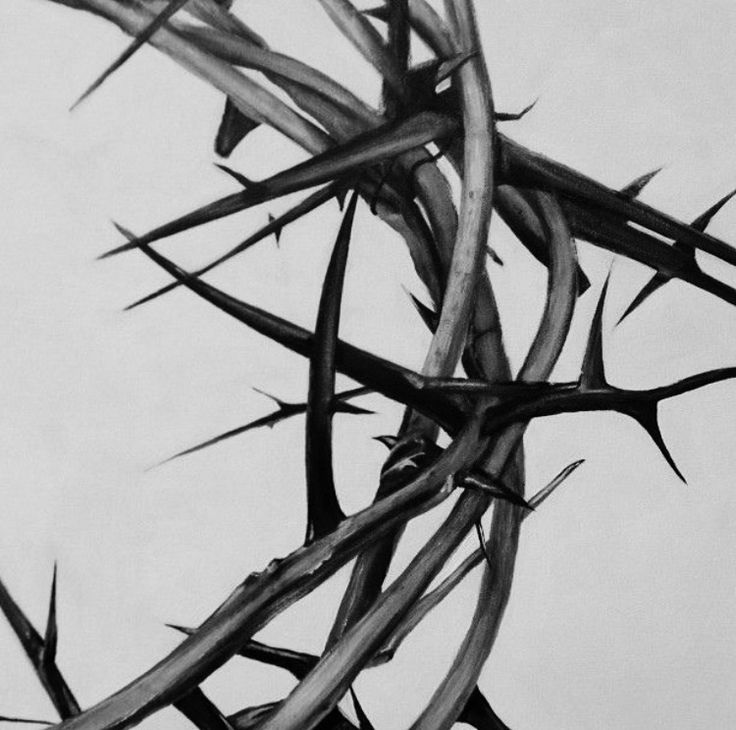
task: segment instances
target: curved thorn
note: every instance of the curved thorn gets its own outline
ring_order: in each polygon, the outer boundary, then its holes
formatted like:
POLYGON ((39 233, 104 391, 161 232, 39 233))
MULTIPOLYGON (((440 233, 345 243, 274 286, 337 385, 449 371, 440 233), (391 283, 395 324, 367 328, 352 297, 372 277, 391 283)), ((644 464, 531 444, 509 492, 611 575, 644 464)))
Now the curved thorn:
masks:
POLYGON ((398 442, 398 437, 391 435, 380 435, 372 438, 377 441, 390 450, 394 448, 398 442))
POLYGON ((520 120, 535 107, 539 100, 539 97, 538 97, 519 112, 513 113, 496 112, 494 117, 497 122, 514 121, 520 120))
POLYGON ((213 163, 215 167, 220 170, 240 184, 244 188, 252 188, 257 186, 257 183, 227 165, 220 163, 213 163))
POLYGON ((241 112, 228 96, 226 101, 221 120, 216 136, 214 148, 217 155, 224 158, 228 157, 245 137, 260 126, 259 122, 248 117, 241 112))
POLYGON ((309 369, 309 385, 306 414, 306 441, 307 543, 320 538, 332 531, 344 517, 335 489, 332 459, 332 411, 331 404, 334 397, 335 373, 335 361, 341 312, 344 281, 353 222, 359 194, 354 190, 347 206, 325 277, 319 305, 309 369))
POLYGON ((668 464, 677 476, 683 483, 687 484, 687 481, 675 462, 664 440, 658 422, 657 407, 656 402, 650 407, 629 414, 641 425, 651 438, 668 464))

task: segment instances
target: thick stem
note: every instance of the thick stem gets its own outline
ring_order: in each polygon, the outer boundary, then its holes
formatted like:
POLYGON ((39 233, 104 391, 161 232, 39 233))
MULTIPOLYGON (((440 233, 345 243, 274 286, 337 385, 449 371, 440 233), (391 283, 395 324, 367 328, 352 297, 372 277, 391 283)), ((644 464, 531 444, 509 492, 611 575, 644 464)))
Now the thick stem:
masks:
MULTIPOLYGON (((483 61, 480 55, 460 69, 458 76, 461 92, 465 135, 464 170, 460 220, 451 254, 448 238, 454 231, 454 214, 449 193, 437 179, 439 174, 428 168, 419 179, 419 192, 427 203, 428 215, 434 216, 440 257, 448 268, 439 322, 423 365, 423 373, 430 376, 449 375, 455 370, 465 343, 479 279, 482 283, 482 298, 476 301, 474 320, 483 320, 483 332, 491 335, 486 359, 490 375, 503 370, 505 362, 495 302, 486 278, 482 273, 492 208, 493 174, 493 104, 490 85, 483 61)), ((370 606, 379 592, 389 566, 399 534, 391 536, 358 558, 327 643, 330 647, 370 606)), ((436 436, 436 426, 419 415, 407 414, 400 435, 418 431, 430 439, 436 436)))
MULTIPOLYGON (((411 730, 439 730, 450 726, 463 708, 476 684, 482 668, 493 646, 511 590, 522 512, 508 504, 497 502, 494 511, 488 550, 493 557, 493 564, 486 566, 473 620, 449 672, 434 694, 426 709, 414 724, 411 730)), ((546 306, 538 331, 518 378, 524 381, 546 380, 560 354, 569 330, 577 294, 576 272, 577 262, 575 247, 561 209, 552 195, 540 192, 535 195, 547 230, 552 257, 546 306)), ((489 473, 502 475, 505 464, 502 451, 496 448, 486 462, 485 468, 489 473)), ((501 439, 521 438, 527 424, 517 423, 503 433, 501 439)))
POLYGON ((186 694, 236 653, 245 641, 291 604, 308 593, 334 573, 361 549, 399 524, 435 505, 452 491, 452 475, 478 453, 478 436, 481 419, 477 418, 459 433, 453 444, 409 485, 399 492, 346 519, 334 532, 306 547, 300 548, 282 560, 275 560, 262 572, 249 576, 197 631, 154 667, 119 691, 76 717, 57 726, 61 730, 121 730, 132 726, 186 694))

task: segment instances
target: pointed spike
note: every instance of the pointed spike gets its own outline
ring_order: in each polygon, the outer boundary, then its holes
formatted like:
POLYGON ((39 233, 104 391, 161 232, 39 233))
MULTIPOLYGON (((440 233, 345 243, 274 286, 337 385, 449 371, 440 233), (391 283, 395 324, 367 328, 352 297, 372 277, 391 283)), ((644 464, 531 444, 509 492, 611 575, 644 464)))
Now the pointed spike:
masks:
POLYGON ((20 723, 27 724, 50 725, 56 724, 50 721, 45 721, 30 719, 5 716, 0 716, 0 722, 20 723))
POLYGON ((151 23, 139 33, 123 52, 84 92, 71 107, 70 112, 75 109, 96 90, 116 71, 134 55, 142 46, 146 44, 157 31, 186 4, 189 0, 170 0, 167 6, 157 15, 152 19, 151 23))
POLYGON ((421 318, 427 328, 433 333, 435 332, 440 317, 429 307, 422 302, 413 294, 407 290, 406 290, 411 299, 414 306, 421 318))
MULTIPOLYGON (((253 388, 258 392, 275 401, 279 405, 278 410, 254 420, 242 426, 230 430, 173 455, 149 468, 147 471, 206 448, 254 429, 264 427, 272 428, 278 423, 290 417, 306 412, 306 403, 286 403, 263 391, 253 388)), ((335 395, 331 406, 333 412, 338 412, 355 415, 371 415, 376 412, 349 403, 346 399, 368 394, 369 389, 363 388, 358 388, 342 392, 335 395)))
POLYGON ((617 322, 617 326, 640 306, 653 294, 668 282, 670 278, 657 272, 644 286, 635 297, 621 316, 617 322))
POLYGON ((577 469, 585 462, 585 459, 580 459, 568 465, 562 470, 544 487, 529 500, 529 504, 534 510, 541 504, 577 469))
POLYGON ((253 386, 252 390, 264 396, 274 402, 278 406, 280 410, 286 409, 294 406, 295 404, 287 402, 268 392, 257 387, 253 386))
POLYGON ((216 167, 235 180, 244 188, 248 188, 255 187, 257 184, 249 178, 228 166, 220 163, 214 163, 215 167, 216 167))
POLYGON ((53 574, 50 595, 47 622, 45 633, 42 660, 46 665, 54 662, 56 657, 58 640, 57 613, 57 566, 55 562, 53 570, 53 574))
POLYGON ((500 266, 504 266, 504 262, 493 248, 489 246, 486 246, 486 253, 491 259, 494 263, 500 266))
POLYGON ((333 407, 334 412, 339 413, 355 415, 374 415, 375 411, 348 403, 337 401, 333 407))
MULTIPOLYGON (((266 225, 225 253, 191 274, 192 277, 202 277, 220 265, 264 239, 276 229, 280 232, 286 226, 313 211, 336 195, 338 190, 346 193, 346 188, 338 188, 336 184, 331 184, 313 193, 283 214, 277 217, 275 221, 266 225)), ((181 286, 182 282, 174 281, 159 289, 126 306, 123 310, 128 311, 153 300, 181 286)))
POLYGON ((580 387, 584 389, 593 389, 602 387, 606 385, 604 360, 603 355, 602 328, 604 307, 610 276, 610 271, 602 288, 591 326, 587 346, 583 361, 580 378, 580 387))
POLYGON ((196 629, 175 624, 165 623, 164 625, 167 627, 184 634, 190 636, 196 633, 196 629))
POLYGON ((622 188, 621 187, 620 193, 628 197, 634 198, 638 196, 644 188, 664 167, 659 167, 636 178, 622 188))
POLYGON ((383 22, 387 22, 390 12, 388 5, 384 5, 373 8, 371 8, 360 11, 363 15, 379 20, 383 22))
POLYGON ((533 510, 533 508, 519 493, 502 483, 501 480, 483 472, 476 472, 474 471, 464 477, 460 483, 462 487, 478 489, 495 498, 503 500, 524 508, 528 510, 533 510))
POLYGON ((308 395, 306 415, 306 458, 307 526, 306 543, 320 538, 333 531, 344 518, 335 489, 332 459, 332 402, 334 397, 335 375, 335 361, 345 276, 352 229, 359 195, 356 189, 352 194, 346 208, 324 279, 315 328, 314 345, 310 358, 308 395))
POLYGON ((682 243, 715 256, 725 262, 736 265, 736 248, 724 241, 699 231, 684 223, 654 208, 617 191, 613 190, 573 169, 525 148, 499 133, 500 154, 503 161, 501 168, 501 182, 507 183, 541 187, 554 190, 590 215, 617 220, 622 223, 628 221, 659 235, 682 243))
POLYGON ((13 629, 28 656, 35 665, 40 659, 43 649, 43 640, 25 614, 11 596, 4 584, 0 580, 0 608, 13 629))
POLYGON ((716 203, 695 219, 692 221, 691 226, 697 230, 704 231, 712 219, 722 208, 729 201, 736 195, 736 188, 716 202, 716 203))
MULTIPOLYGON (((424 413, 444 427, 457 422, 462 416, 462 408, 451 396, 434 394, 429 399, 421 390, 421 376, 396 364, 339 341, 337 363, 341 373, 356 380, 372 390, 424 413)), ((308 357, 312 349, 314 338, 313 334, 291 322, 236 298, 192 275, 146 244, 139 244, 141 252, 170 275, 202 299, 248 327, 300 355, 308 357)))
POLYGON ((465 53, 459 54, 451 58, 442 61, 437 69, 435 77, 435 85, 439 85, 443 81, 453 75, 463 66, 469 61, 478 55, 477 51, 470 51, 465 53))
POLYGON ((516 121, 520 120, 524 117, 535 107, 539 100, 539 98, 537 98, 519 112, 513 113, 505 113, 499 112, 494 115, 496 122, 512 121, 516 121))
MULTIPOLYGON (((277 247, 279 246, 281 237, 282 229, 281 227, 274 227, 273 233, 277 247)), ((273 224, 278 220, 275 216, 268 212, 268 221, 269 225, 273 226, 273 224)))
POLYGON ((409 150, 449 136, 457 131, 458 119, 424 110, 394 124, 387 124, 367 132, 278 173, 248 189, 218 199, 148 232, 143 236, 106 252, 97 258, 105 258, 155 242, 294 192, 361 173, 368 167, 396 157, 409 150))
MULTIPOLYGON (((618 325, 644 302, 651 295, 668 282, 672 278, 658 272, 649 281, 634 299, 618 321, 618 325)), ((736 190, 733 190, 692 221, 691 226, 698 231, 704 231, 712 219, 722 208, 728 202, 736 195, 736 190)), ((685 254, 695 263, 695 249, 676 240, 673 246, 685 254)))
POLYGON ((380 435, 372 438, 377 441, 390 450, 395 447, 399 440, 396 436, 390 435, 380 435))
POLYGON ((240 142, 261 124, 257 121, 251 119, 242 113, 228 96, 215 140, 215 152, 219 157, 228 158, 240 142))
POLYGON ((457 722, 467 724, 478 730, 509 730, 508 726, 498 717, 488 701, 477 686, 476 686, 472 692, 458 718, 457 722))
POLYGON ((670 467, 681 481, 687 485, 687 482, 684 476, 676 464, 665 442, 660 429, 658 419, 658 411, 656 402, 631 412, 631 414, 649 435, 670 467))
POLYGON ((359 725, 359 730, 376 730, 367 716, 354 690, 351 685, 350 692, 356 715, 359 725))
POLYGON ((486 561, 487 565, 490 570, 493 570, 493 564, 492 559, 487 547, 485 532, 480 519, 475 524, 476 533, 480 544, 480 548, 486 561))
POLYGON ((340 211, 343 211, 348 192, 350 188, 344 187, 339 190, 336 196, 338 203, 340 211))
POLYGON ((245 425, 234 428, 179 452, 154 465, 145 471, 162 466, 180 458, 187 456, 249 431, 264 427, 272 428, 278 423, 294 415, 305 412, 306 408, 305 404, 297 405, 286 404, 277 410, 271 413, 249 422, 245 425))

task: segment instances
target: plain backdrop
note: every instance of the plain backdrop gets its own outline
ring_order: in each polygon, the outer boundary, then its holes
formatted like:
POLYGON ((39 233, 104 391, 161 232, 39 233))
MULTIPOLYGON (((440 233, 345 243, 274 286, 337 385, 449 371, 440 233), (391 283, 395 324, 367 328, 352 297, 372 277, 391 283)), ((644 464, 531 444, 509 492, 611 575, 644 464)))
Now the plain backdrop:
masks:
MULTIPOLYGON (((148 468, 177 451, 269 411, 271 404, 252 385, 294 401, 305 397, 306 364, 181 290, 129 314, 122 307, 168 281, 156 267, 136 252, 98 263, 95 256, 120 242, 111 218, 140 232, 235 189, 232 181, 213 167, 212 141, 222 107, 221 96, 154 51, 145 48, 74 114, 68 106, 128 42, 118 30, 90 16, 40 0, 6 0, 0 4, 0 246, 0 577, 38 626, 43 628, 53 561, 59 565, 60 666, 84 707, 116 690, 168 652, 179 639, 163 623, 198 624, 249 573, 296 548, 304 532, 303 420, 249 434, 154 470, 148 468)), ((481 685, 500 715, 515 730, 728 728, 736 724, 736 655, 735 384, 725 382, 663 406, 662 431, 689 484, 680 483, 637 425, 615 415, 560 417, 533 424, 526 439, 529 491, 537 489, 574 458, 588 461, 524 527, 512 599, 481 685)), ((515 111, 540 98, 525 120, 503 127, 511 137, 615 186, 664 164, 642 199, 688 221, 736 185, 735 5, 729 1, 479 0, 480 21, 498 109, 515 111)), ((651 272, 637 264, 615 262, 605 325, 605 354, 612 383, 641 388, 736 362, 736 313, 725 304, 683 284, 671 283, 617 329, 614 322, 651 272)), ((341 337, 413 367, 420 367, 428 339, 404 289, 424 296, 402 243, 361 206, 350 256, 341 337)), ((271 238, 211 276, 211 282, 306 326, 313 326, 320 284, 340 218, 333 204, 284 232, 279 248, 271 238)), ((424 705, 451 660, 472 613, 479 574, 475 574, 408 640, 391 665, 362 674, 355 686, 377 728, 404 729, 424 705)), ((239 0, 234 8, 274 46, 319 66, 370 99, 377 99, 378 77, 338 35, 314 0, 239 0)), ((518 368, 535 329, 545 293, 545 274, 498 221, 490 236, 505 266, 489 264, 513 365, 518 368)), ((341 497, 348 512, 370 503, 384 451, 370 436, 395 431, 401 412, 378 397, 363 399, 378 415, 336 418, 336 467, 341 497)), ((319 651, 347 576, 346 570, 267 627, 258 638, 297 649, 319 651)), ((235 659, 206 683, 206 692, 228 712, 284 696, 293 684, 285 673, 235 659)), ((53 712, 8 626, 0 620, 0 714, 54 719, 53 712)), ((234 245, 287 203, 278 202, 166 242, 160 250, 191 267, 234 245)), ((596 296, 612 258, 581 243, 579 256, 594 285, 579 303, 573 334, 555 375, 575 378, 596 296)), ((271 131, 258 130, 236 151, 230 164, 257 179, 303 158, 303 153, 271 131)), ((398 556, 396 574, 448 510, 447 505, 412 524, 398 556)), ((736 243, 736 205, 716 217, 710 232, 736 243)), ((186 727, 185 719, 169 709, 144 723, 151 728, 186 727)), ((734 272, 703 256, 703 266, 736 284, 734 272)))

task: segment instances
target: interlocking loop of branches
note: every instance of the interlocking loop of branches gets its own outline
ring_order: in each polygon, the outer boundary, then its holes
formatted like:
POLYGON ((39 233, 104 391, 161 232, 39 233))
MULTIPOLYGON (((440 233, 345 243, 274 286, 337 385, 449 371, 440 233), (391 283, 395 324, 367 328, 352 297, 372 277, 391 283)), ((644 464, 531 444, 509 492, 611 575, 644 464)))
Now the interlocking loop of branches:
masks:
MULTIPOLYGON (((591 285, 577 261, 576 239, 650 266, 655 274, 623 314, 626 318, 670 279, 680 279, 734 305, 736 290, 700 269, 698 251, 736 265, 736 249, 706 233, 707 225, 733 192, 688 225, 637 200, 655 172, 638 177, 622 190, 613 190, 571 168, 523 147, 495 127, 524 115, 496 112, 471 0, 446 0, 444 17, 423 0, 395 0, 361 13, 347 0, 318 0, 332 22, 383 78, 381 109, 375 108, 323 73, 270 47, 220 0, 51 0, 105 18, 135 39, 79 99, 86 99, 143 45, 149 43, 222 92, 226 101, 214 148, 224 158, 259 125, 269 125, 303 147, 308 159, 259 182, 222 164, 238 185, 237 191, 139 236, 118 225, 126 239, 101 258, 138 250, 170 275, 173 282, 129 306, 137 307, 182 286, 236 320, 308 359, 311 377, 305 403, 287 403, 275 397, 276 411, 180 452, 179 457, 258 427, 306 413, 307 538, 290 555, 247 577, 198 629, 179 628, 188 636, 172 653, 127 686, 88 709, 82 711, 56 665, 55 576, 45 637, 39 634, 0 583, 0 603, 67 730, 119 730, 171 704, 202 730, 355 727, 337 706, 361 670, 390 661, 403 639, 477 564, 486 565, 475 616, 451 669, 412 728, 438 730, 459 721, 481 728, 505 728, 477 686, 478 675, 491 650, 508 599, 521 524, 582 462, 573 463, 533 496, 525 498, 522 438, 526 424, 536 418, 577 411, 618 411, 638 421, 678 476, 684 479, 664 441, 656 416, 660 401, 736 376, 736 367, 722 368, 642 391, 617 388, 605 379, 603 319, 606 281, 593 319, 578 381, 554 383, 548 379, 566 341, 577 300, 591 285), (431 307, 415 300, 433 338, 420 373, 410 370, 338 339, 342 291, 355 213, 361 200, 405 239, 417 273, 431 296, 431 307), (252 305, 204 281, 205 274, 334 199, 342 205, 349 198, 324 281, 314 333, 252 305), (496 304, 485 265, 490 217, 495 209, 525 248, 549 270, 546 305, 535 340, 519 373, 513 377, 506 358, 496 304), (338 500, 332 463, 332 417, 336 411, 358 415, 369 412, 350 401, 373 391, 407 407, 398 434, 379 439, 390 449, 372 506, 346 517, 338 500), (268 646, 251 638, 273 618, 355 558, 352 576, 321 657, 268 646), (308 196, 208 265, 187 272, 152 245, 213 220, 313 187, 308 196), (284 668, 299 681, 289 697, 225 716, 200 689, 201 682, 236 655, 284 668), (383 585, 404 524, 459 491, 450 515, 397 579, 383 585), (427 588, 474 525, 482 545, 432 591, 427 588), (415 34, 434 52, 434 60, 412 67, 410 49, 415 34), (355 380, 361 387, 335 393, 336 372, 355 380), (460 208, 456 211, 449 182, 453 174, 460 185, 460 208), (488 540, 479 520, 494 505, 488 540), (452 438, 447 449, 436 445, 441 430, 452 438), (265 84, 247 74, 250 69, 263 73, 265 84), (452 377, 461 362, 466 377, 452 377), (455 173, 438 163, 446 157, 455 173)), ((359 728, 373 727, 353 692, 359 728)))

